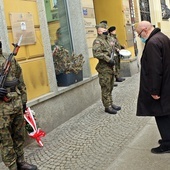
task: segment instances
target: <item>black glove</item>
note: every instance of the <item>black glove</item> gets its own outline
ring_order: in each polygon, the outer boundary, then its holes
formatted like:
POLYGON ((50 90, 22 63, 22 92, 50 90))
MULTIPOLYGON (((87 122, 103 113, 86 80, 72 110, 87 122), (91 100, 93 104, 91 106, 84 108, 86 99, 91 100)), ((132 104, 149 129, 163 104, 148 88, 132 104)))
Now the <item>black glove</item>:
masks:
POLYGON ((5 98, 3 97, 7 95, 7 90, 4 88, 0 88, 0 99, 1 99, 5 98))
POLYGON ((24 114, 27 108, 26 103, 23 103, 23 112, 24 114))
POLYGON ((108 62, 109 64, 109 66, 114 66, 115 65, 115 61, 112 59, 108 62))

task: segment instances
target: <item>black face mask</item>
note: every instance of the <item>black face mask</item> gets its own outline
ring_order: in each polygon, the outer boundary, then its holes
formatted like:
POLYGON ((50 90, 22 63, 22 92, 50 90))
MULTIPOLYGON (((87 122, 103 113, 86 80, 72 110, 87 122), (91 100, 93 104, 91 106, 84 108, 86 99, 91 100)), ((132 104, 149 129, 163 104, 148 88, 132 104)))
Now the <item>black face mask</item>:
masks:
POLYGON ((103 32, 103 35, 108 35, 108 32, 106 31, 107 32, 103 32))

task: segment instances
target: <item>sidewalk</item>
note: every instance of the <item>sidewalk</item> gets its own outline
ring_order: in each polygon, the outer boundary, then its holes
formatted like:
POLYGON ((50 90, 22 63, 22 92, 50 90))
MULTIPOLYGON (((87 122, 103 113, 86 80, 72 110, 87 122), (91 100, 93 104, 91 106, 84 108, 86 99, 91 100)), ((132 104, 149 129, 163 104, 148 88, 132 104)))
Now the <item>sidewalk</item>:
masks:
MULTIPOLYGON (((40 147, 34 142, 25 148, 25 153, 26 161, 37 165, 40 170, 170 170, 170 154, 155 155, 150 152, 150 148, 158 146, 157 142, 159 138, 159 135, 153 118, 144 118, 135 116, 139 81, 139 73, 133 76, 128 78, 123 82, 118 84, 118 87, 114 88, 113 93, 115 104, 121 105, 122 109, 116 115, 112 115, 105 113, 101 101, 97 102, 83 111, 49 133, 42 139, 43 141, 44 147, 40 147)), ((0 169, 5 170, 3 163, 0 164, 0 169)))
POLYGON ((151 148, 159 146, 158 145, 159 135, 155 122, 154 118, 153 118, 134 139, 131 144, 128 145, 111 165, 106 169, 109 170, 169 170, 170 168, 170 154, 152 154, 150 151, 151 148))

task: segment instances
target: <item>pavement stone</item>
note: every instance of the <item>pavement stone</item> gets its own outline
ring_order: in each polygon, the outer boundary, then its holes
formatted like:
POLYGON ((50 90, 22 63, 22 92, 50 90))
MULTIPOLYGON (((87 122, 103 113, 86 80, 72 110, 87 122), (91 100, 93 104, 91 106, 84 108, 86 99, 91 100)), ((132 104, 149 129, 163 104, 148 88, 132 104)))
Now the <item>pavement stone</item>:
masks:
MULTIPOLYGON (((30 163, 36 164, 40 170, 106 170, 117 158, 122 152, 134 139, 137 135, 150 120, 152 118, 144 117, 136 117, 136 111, 137 97, 139 86, 139 73, 125 79, 126 80, 120 83, 118 83, 118 87, 115 87, 113 91, 113 98, 114 103, 121 106, 123 108, 115 115, 111 115, 104 112, 104 108, 102 104, 101 100, 97 101, 97 102, 69 120, 52 131, 46 135, 46 137, 42 138, 44 147, 38 147, 36 143, 34 142, 26 147, 25 148, 25 154, 26 160, 30 163)), ((0 168, 5 170, 3 163, 1 163, 0 168)))
POLYGON ((170 168, 169 159, 170 161, 170 154, 152 154, 150 151, 151 148, 159 146, 158 141, 160 139, 160 135, 158 131, 156 123, 154 118, 152 118, 146 126, 140 131, 132 142, 128 145, 126 147, 118 156, 116 159, 106 170, 169 170, 170 168))

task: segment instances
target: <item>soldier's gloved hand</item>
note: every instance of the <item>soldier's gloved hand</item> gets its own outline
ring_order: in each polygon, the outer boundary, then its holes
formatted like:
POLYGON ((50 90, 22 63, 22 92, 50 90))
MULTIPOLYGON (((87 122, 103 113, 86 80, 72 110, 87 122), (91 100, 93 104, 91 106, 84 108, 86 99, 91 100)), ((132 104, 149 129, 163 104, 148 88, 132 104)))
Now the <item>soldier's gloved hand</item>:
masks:
POLYGON ((4 88, 0 88, 0 99, 1 99, 5 98, 3 97, 7 95, 7 90, 4 88))
POLYGON ((110 67, 111 66, 114 66, 115 64, 115 62, 112 58, 109 62, 110 67))
POLYGON ((27 108, 26 103, 23 103, 23 112, 24 114, 27 108))

